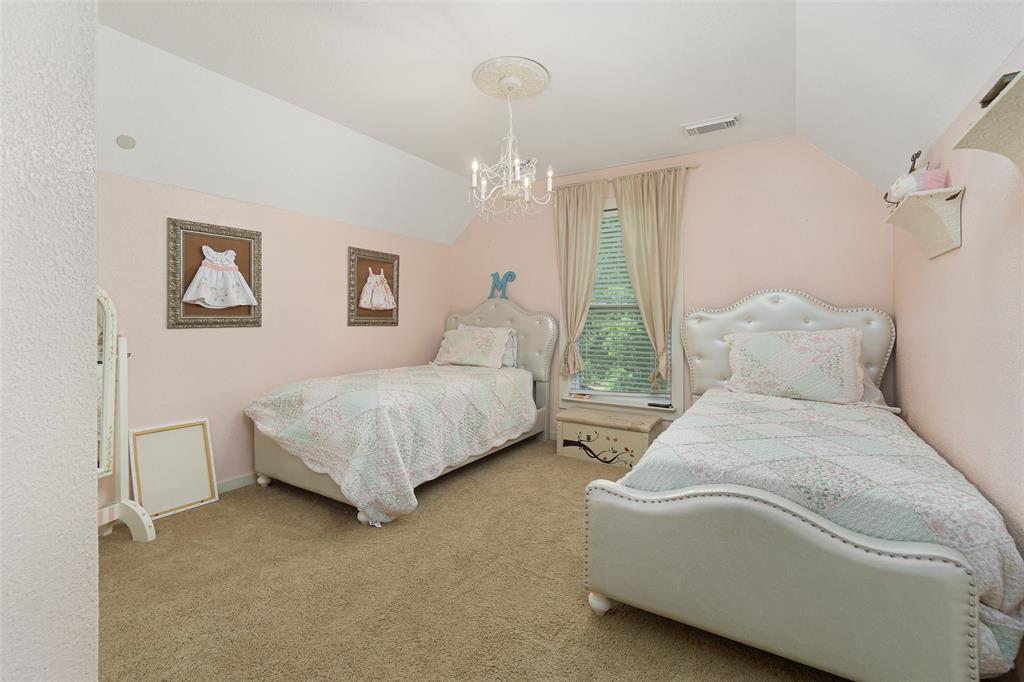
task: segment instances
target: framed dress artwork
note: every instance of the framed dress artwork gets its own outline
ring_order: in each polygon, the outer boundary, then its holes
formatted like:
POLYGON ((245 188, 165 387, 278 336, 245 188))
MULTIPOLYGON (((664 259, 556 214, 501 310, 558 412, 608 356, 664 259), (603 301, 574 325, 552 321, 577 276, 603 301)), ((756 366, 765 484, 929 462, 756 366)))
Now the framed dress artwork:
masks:
POLYGON ((348 326, 397 326, 399 322, 399 255, 351 247, 348 248, 348 326))
POLYGON ((254 231, 169 218, 167 232, 168 261, 167 282, 167 327, 174 328, 260 327, 262 322, 261 297, 261 233, 254 231))

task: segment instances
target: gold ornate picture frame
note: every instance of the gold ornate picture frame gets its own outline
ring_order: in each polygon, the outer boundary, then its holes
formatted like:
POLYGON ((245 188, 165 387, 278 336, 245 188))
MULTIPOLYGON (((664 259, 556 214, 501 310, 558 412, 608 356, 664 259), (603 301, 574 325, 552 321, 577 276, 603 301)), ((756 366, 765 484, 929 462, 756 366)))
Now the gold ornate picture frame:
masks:
POLYGON ((260 327, 262 323, 261 232, 170 218, 167 224, 167 327, 171 329, 182 328, 209 328, 260 327), (217 251, 234 250, 236 254, 236 265, 252 291, 257 304, 221 309, 210 309, 182 301, 183 294, 193 279, 203 259, 201 246, 209 246, 217 251))
POLYGON ((352 247, 348 248, 348 326, 399 326, 399 255, 352 247), (388 310, 371 310, 359 306, 360 295, 366 282, 371 269, 375 273, 382 272, 395 300, 395 308, 388 310))

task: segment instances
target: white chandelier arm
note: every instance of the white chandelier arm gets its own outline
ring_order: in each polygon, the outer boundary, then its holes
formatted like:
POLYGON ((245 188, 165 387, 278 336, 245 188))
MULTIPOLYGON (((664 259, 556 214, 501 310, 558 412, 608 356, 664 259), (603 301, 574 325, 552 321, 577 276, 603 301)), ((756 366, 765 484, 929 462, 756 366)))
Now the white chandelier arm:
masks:
POLYGON ((554 192, 546 192, 540 197, 530 192, 530 201, 538 205, 543 206, 547 205, 550 202, 554 192))
POLYGON ((483 188, 470 188, 470 192, 473 199, 479 204, 481 204, 490 200, 494 197, 496 193, 502 189, 498 184, 493 186, 489 187, 484 192, 483 188))

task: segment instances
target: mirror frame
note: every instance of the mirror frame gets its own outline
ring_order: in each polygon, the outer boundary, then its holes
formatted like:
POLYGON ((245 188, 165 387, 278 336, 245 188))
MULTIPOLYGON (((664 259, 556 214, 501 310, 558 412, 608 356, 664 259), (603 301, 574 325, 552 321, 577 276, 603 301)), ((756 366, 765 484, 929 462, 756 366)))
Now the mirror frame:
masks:
POLYGON ((117 328, 116 311, 110 297, 98 286, 96 292, 98 310, 97 321, 102 314, 103 328, 103 345, 98 347, 98 360, 103 363, 97 365, 97 373, 102 382, 102 390, 98 399, 99 403, 97 450, 97 478, 103 477, 111 474, 113 470, 114 450, 115 402, 116 393, 115 389, 117 357, 117 328))

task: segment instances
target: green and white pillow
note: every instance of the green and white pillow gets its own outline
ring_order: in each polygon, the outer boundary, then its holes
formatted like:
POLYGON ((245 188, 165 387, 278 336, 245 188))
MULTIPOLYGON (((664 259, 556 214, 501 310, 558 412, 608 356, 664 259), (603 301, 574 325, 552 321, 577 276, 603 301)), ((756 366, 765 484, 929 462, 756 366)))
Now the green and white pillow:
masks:
POLYGON ((434 363, 438 365, 462 365, 501 368, 510 332, 508 328, 473 327, 446 331, 434 363))
POLYGON ((729 360, 732 372, 728 386, 743 392, 830 403, 849 404, 861 401, 864 391, 864 372, 860 360, 862 332, 857 329, 845 328, 836 330, 814 331, 789 331, 729 334, 724 337, 730 347, 729 360))

